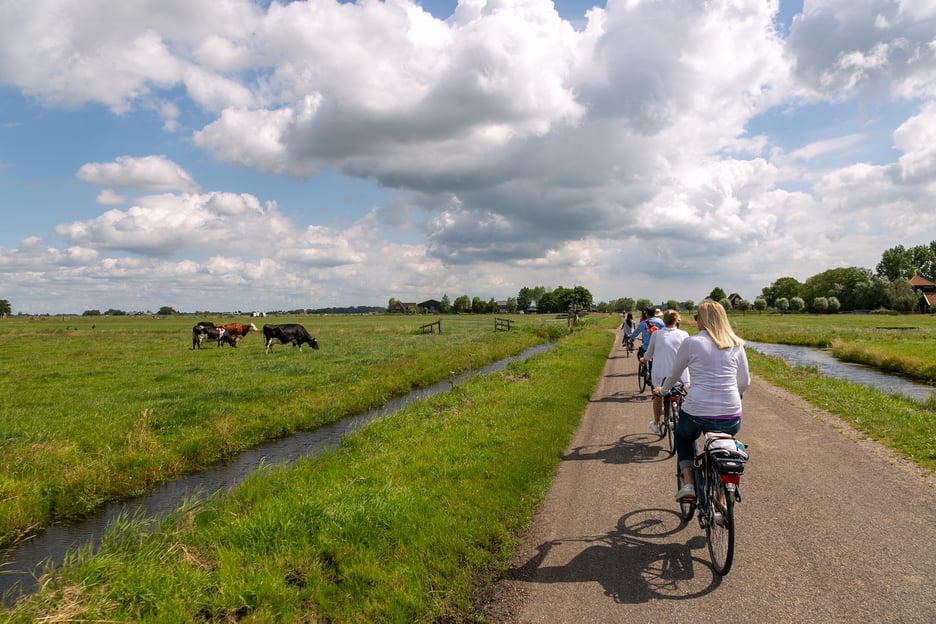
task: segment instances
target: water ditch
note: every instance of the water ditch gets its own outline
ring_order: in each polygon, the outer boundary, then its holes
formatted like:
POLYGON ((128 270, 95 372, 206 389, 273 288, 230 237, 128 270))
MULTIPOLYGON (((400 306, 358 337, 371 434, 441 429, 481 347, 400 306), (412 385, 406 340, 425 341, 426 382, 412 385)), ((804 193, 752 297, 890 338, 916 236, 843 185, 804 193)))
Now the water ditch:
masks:
POLYGON ((307 432, 298 432, 287 437, 259 445, 209 469, 168 482, 139 497, 109 503, 93 514, 77 521, 52 525, 34 537, 8 550, 0 567, 0 596, 6 605, 17 597, 36 591, 38 577, 47 565, 56 566, 61 564, 69 552, 90 544, 96 551, 105 532, 114 520, 123 517, 159 521, 166 518, 188 501, 202 500, 212 494, 232 488, 262 466, 288 465, 304 457, 313 456, 338 445, 344 436, 357 430, 372 420, 389 415, 413 403, 447 391, 470 378, 504 369, 512 362, 524 360, 548 350, 554 343, 548 343, 529 348, 519 354, 390 400, 380 407, 307 432))
POLYGON ((746 346, 765 355, 779 357, 791 365, 798 366, 816 367, 821 374, 827 377, 844 380, 873 387, 889 394, 899 394, 920 401, 926 401, 936 389, 935 385, 911 381, 901 377, 884 373, 874 368, 858 364, 840 361, 833 356, 830 351, 811 347, 764 343, 745 341, 746 346))

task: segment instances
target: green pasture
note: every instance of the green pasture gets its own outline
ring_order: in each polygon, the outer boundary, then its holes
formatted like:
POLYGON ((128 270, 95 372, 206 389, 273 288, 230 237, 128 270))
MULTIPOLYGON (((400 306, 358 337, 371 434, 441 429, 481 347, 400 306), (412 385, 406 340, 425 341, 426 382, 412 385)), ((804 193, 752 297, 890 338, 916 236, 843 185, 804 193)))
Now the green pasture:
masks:
MULTIPOLYGON (((231 493, 188 505, 158 527, 144 527, 145 521, 125 518, 115 522, 97 555, 86 549, 74 553, 65 567, 45 579, 37 593, 5 611, 6 621, 123 621, 146 622, 235 621, 274 622, 481 622, 486 589, 505 571, 517 541, 538 507, 605 364, 618 318, 590 317, 570 335, 563 326, 522 318, 516 332, 496 334, 488 329, 419 336, 420 318, 399 317, 300 319, 322 343, 321 351, 299 353, 283 347, 264 358, 258 336, 249 336, 239 349, 190 350, 191 319, 155 339, 155 334, 137 345, 159 351, 161 341, 174 342, 166 356, 140 353, 122 356, 123 365, 152 358, 187 371, 170 379, 191 385, 191 371, 211 373, 196 386, 208 392, 221 372, 246 369, 239 381, 251 380, 248 391, 233 390, 236 401, 217 389, 200 408, 208 415, 200 429, 191 424, 190 435, 201 435, 205 444, 231 439, 239 402, 276 413, 274 423, 308 423, 328 398, 335 404, 376 393, 364 378, 431 377, 427 370, 454 369, 462 351, 473 352, 478 361, 542 340, 547 332, 560 340, 550 351, 412 405, 345 438, 340 447, 288 467, 260 470, 231 493), (342 359, 372 359, 366 367, 342 363, 342 359), (265 397, 253 404, 247 397, 254 392, 265 397), (276 390, 264 391, 261 382, 276 384, 276 390), (383 355, 363 345, 383 346, 383 355), (278 384, 284 373, 292 383, 278 384)), ((750 353, 752 372, 835 413, 925 468, 936 469, 936 421, 932 407, 819 375, 814 369, 790 368, 779 360, 750 353)), ((47 443, 73 436, 72 445, 133 447, 139 457, 158 455, 164 438, 185 449, 182 433, 156 417, 169 407, 150 407, 160 391, 144 379, 159 372, 143 363, 137 393, 150 396, 149 402, 122 395, 135 403, 118 433, 88 432, 80 421, 47 437, 47 443), (96 434, 111 442, 92 442, 96 434)), ((774 319, 753 314, 731 316, 742 337, 765 340, 754 332, 774 319)), ((826 324, 825 317, 798 316, 799 326, 826 324)), ((69 354, 91 369, 103 351, 87 361, 77 348, 69 354)), ((4 335, 0 340, 4 373, 11 364, 4 335)), ((132 322, 113 334, 130 335, 139 328, 132 322)), ((867 319, 844 318, 857 331, 867 319)), ((267 421, 256 415, 249 420, 262 431, 267 421)), ((113 366, 99 368, 117 377, 113 366)), ((4 494, 3 506, 16 498, 4 494)))
POLYGON ((10 544, 50 522, 87 513, 105 501, 141 493, 174 476, 199 469, 250 446, 300 430, 307 430, 384 403, 387 399, 517 353, 526 348, 567 333, 566 325, 531 317, 513 316, 514 331, 494 333, 492 317, 441 318, 443 334, 420 334, 420 326, 441 317, 379 315, 284 317, 260 319, 207 317, 15 317, 0 321, 0 546, 10 544), (236 348, 208 343, 199 350, 192 349, 191 328, 199 319, 217 322, 302 323, 319 342, 320 351, 277 344, 270 355, 264 353, 262 332, 250 332, 236 348))
POLYGON ((905 315, 861 314, 785 314, 748 312, 731 314, 730 319, 737 333, 747 340, 761 342, 830 348, 838 359, 867 365, 914 379, 931 382, 936 380, 936 316, 915 314, 905 315))

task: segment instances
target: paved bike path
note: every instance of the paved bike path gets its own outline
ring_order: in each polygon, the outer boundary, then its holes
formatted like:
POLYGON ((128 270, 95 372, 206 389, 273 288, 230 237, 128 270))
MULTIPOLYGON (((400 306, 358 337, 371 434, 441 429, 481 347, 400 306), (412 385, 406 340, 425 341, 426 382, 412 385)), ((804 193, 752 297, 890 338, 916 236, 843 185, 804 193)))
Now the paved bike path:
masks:
POLYGON ((730 574, 720 578, 712 572, 704 534, 694 517, 685 527, 679 522, 675 500, 675 464, 661 440, 646 429, 651 416, 649 391, 637 393, 636 357, 626 357, 619 338, 547 496, 513 562, 507 580, 498 583, 487 613, 492 623, 587 623, 683 621, 730 622, 936 622, 936 480, 897 461, 873 442, 858 439, 838 420, 757 378, 745 394, 742 429, 738 437, 748 445, 751 459, 741 485, 743 502, 736 506, 736 553, 730 574))

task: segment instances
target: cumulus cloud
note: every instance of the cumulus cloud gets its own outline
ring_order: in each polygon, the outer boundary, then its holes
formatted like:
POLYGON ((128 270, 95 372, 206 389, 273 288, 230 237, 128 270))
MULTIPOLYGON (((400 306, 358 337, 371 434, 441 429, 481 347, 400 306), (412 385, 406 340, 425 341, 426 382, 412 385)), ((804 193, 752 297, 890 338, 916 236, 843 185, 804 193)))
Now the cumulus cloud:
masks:
POLYGON ((152 191, 171 191, 176 190, 194 192, 198 190, 198 186, 184 169, 164 156, 149 156, 138 158, 127 156, 122 156, 109 163, 87 163, 79 168, 77 176, 84 181, 98 185, 152 191))
POLYGON ((613 297, 616 277, 629 274, 637 287, 731 277, 740 289, 879 253, 911 233, 902 223, 936 226, 921 206, 933 205, 936 175, 936 8, 922 0, 828 0, 806 3, 784 40, 775 22, 778 0, 622 1, 591 9, 575 27, 561 18, 550 0, 461 0, 449 19, 436 19, 414 1, 257 3, 246 0, 151 0, 116 4, 100 0, 38 0, 0 8, 0 79, 48 107, 101 106, 119 115, 156 111, 168 132, 190 123, 190 143, 222 165, 246 169, 312 186, 324 170, 371 182, 397 194, 365 215, 323 223, 304 205, 281 210, 275 193, 202 190, 184 167, 165 156, 124 156, 80 166, 77 177, 103 188, 97 202, 110 210, 62 223, 53 231, 65 244, 24 242, 1 257, 115 276, 151 268, 169 284, 194 290, 205 276, 259 292, 272 274, 290 289, 313 297, 344 298, 468 291, 473 280, 514 292, 522 286, 594 279, 613 297), (754 137, 751 122, 819 103, 832 107, 853 100, 878 112, 890 101, 901 101, 904 117, 783 136, 770 127, 754 137), (891 143, 875 159, 857 158, 882 136, 891 143))

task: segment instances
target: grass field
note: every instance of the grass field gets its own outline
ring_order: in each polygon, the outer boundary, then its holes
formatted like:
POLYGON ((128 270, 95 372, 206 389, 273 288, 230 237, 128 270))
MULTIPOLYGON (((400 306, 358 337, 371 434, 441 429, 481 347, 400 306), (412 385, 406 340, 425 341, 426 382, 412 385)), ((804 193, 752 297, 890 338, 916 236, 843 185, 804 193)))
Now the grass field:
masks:
MULTIPOLYGON (((426 317, 385 315, 364 317, 336 316, 256 319, 261 323, 301 322, 319 340, 320 351, 277 346, 269 356, 264 353, 262 333, 249 333, 236 348, 208 345, 193 351, 190 332, 197 319, 190 317, 131 317, 11 318, 0 322, 0 547, 15 541, 48 522, 83 515, 105 501, 140 493, 171 477, 204 467, 249 446, 299 430, 307 430, 384 403, 386 399, 506 357, 567 332, 565 324, 514 316, 516 331, 494 333, 492 317, 443 318, 443 335, 418 333, 426 317)), ((204 319, 228 322, 250 319, 204 319)))
POLYGON ((731 313, 731 321, 737 332, 746 339, 761 342, 831 348, 834 355, 841 360, 864 364, 915 379, 932 382, 936 381, 936 315, 922 315, 837 314, 833 315, 756 313, 750 312, 745 314, 731 313))
MULTIPOLYGON (((618 318, 595 316, 569 335, 564 325, 520 318, 516 332, 493 333, 490 319, 475 328, 453 322, 444 335, 419 335, 420 317, 298 318, 320 340, 320 352, 280 347, 265 357, 259 336, 249 335, 239 348, 191 350, 191 319, 98 321, 95 328, 64 329, 66 320, 0 323, 2 486, 1 510, 20 509, 28 485, 39 502, 55 501, 65 509, 80 509, 76 496, 90 503, 111 480, 138 488, 125 474, 135 471, 141 483, 196 466, 260 440, 358 411, 401 391, 477 366, 546 339, 560 339, 552 350, 371 423, 336 449, 289 467, 261 470, 229 494, 193 504, 154 530, 141 531, 143 521, 116 521, 99 552, 77 551, 63 570, 45 580, 36 594, 4 612, 8 622, 111 621, 158 622, 223 621, 476 622, 484 588, 507 567, 515 542, 540 503, 604 365, 618 318)), ((836 414, 925 468, 936 471, 936 417, 932 404, 924 405, 845 382, 821 378, 814 369, 792 369, 776 359, 750 353, 752 372, 836 414)), ((903 336, 933 331, 930 317, 785 317, 751 314, 730 317, 743 337, 759 341, 789 322, 790 333, 829 336, 829 342, 884 333, 898 353, 914 344, 903 336)))

